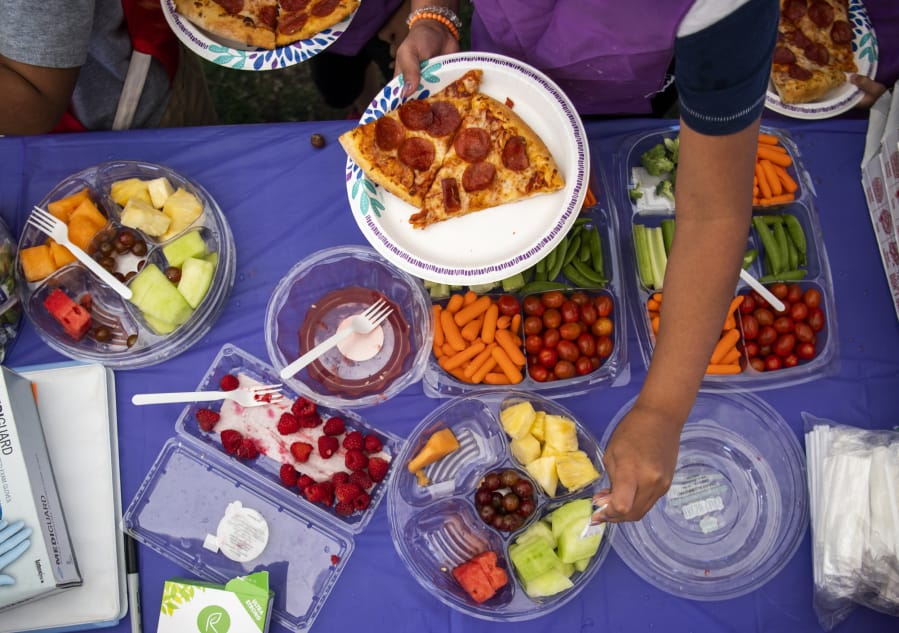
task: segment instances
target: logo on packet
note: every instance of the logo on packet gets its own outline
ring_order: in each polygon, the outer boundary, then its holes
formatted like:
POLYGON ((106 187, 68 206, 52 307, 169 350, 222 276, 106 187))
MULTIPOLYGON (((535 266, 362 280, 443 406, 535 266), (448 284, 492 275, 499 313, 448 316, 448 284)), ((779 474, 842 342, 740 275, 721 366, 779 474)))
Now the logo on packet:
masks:
POLYGON ((197 628, 200 633, 227 633, 231 625, 231 620, 227 611, 223 608, 217 605, 211 605, 202 609, 197 618, 197 628))

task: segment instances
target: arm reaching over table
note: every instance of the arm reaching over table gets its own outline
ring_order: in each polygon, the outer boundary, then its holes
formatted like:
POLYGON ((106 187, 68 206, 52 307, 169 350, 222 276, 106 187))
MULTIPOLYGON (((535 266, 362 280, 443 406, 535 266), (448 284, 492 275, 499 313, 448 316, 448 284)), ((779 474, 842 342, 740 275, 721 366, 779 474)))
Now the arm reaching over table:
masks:
POLYGON ((397 50, 395 70, 397 75, 402 74, 404 78, 404 97, 412 94, 417 88, 420 81, 420 62, 439 55, 454 53, 460 50, 459 44, 458 27, 454 25, 460 3, 456 0, 441 2, 431 2, 427 0, 412 0, 409 17, 409 33, 397 50))
POLYGON ((38 134, 50 131, 61 117, 69 104, 73 90, 79 74, 79 68, 49 68, 22 63, 0 55, 0 87, 4 95, 4 104, 0 111, 0 134, 38 134))

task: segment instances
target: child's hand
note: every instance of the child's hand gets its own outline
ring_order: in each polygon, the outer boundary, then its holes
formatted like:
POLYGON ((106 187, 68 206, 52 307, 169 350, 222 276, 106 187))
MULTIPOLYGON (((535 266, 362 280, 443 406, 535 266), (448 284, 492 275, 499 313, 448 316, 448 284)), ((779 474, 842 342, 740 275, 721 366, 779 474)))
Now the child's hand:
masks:
POLYGON ((862 109, 869 109, 886 90, 886 86, 872 79, 860 74, 854 74, 850 76, 849 81, 863 92, 864 96, 855 107, 862 109))

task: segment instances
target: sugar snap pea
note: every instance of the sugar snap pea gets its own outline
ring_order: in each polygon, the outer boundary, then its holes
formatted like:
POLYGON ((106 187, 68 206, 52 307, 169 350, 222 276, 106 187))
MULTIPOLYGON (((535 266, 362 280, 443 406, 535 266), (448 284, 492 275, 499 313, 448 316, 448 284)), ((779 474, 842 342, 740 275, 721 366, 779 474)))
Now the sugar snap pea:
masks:
POLYGON ((559 275, 564 265, 569 245, 569 240, 567 236, 562 238, 558 244, 553 250, 551 254, 554 254, 554 258, 551 265, 548 265, 547 275, 547 279, 551 281, 556 279, 559 275))
POLYGON ((774 272, 778 273, 789 268, 789 260, 788 247, 789 239, 787 236, 783 223, 782 222, 773 224, 773 234, 779 250, 781 268, 774 272))
POLYGON ((594 270, 587 264, 576 259, 575 261, 571 262, 571 266, 582 276, 600 285, 604 285, 606 281, 599 273, 594 270))
POLYGON ((582 235, 578 233, 570 239, 566 255, 563 262, 563 266, 571 262, 571 260, 578 256, 582 240, 582 235))
POLYGON ((755 216, 751 219, 764 248, 766 256, 770 262, 770 266, 768 266, 768 271, 773 274, 783 269, 781 262, 782 260, 778 245, 773 234, 761 216, 755 216))
POLYGON ((605 278, 604 269, 604 262, 601 238, 598 227, 594 227, 587 235, 587 240, 590 251, 592 268, 598 273, 600 277, 605 278))
POLYGON ((748 269, 756 259, 758 255, 758 250, 754 249, 748 249, 744 254, 742 267, 745 269, 748 269))
POLYGON ((788 213, 783 213, 782 215, 788 233, 798 252, 804 255, 807 250, 807 245, 805 235, 801 225, 795 215, 788 213))
POLYGON ((808 271, 804 269, 794 269, 790 270, 785 270, 777 274, 762 275, 758 280, 763 283, 769 283, 779 281, 796 281, 804 279, 808 271))
POLYGON ((799 265, 799 253, 792 239, 788 235, 786 240, 787 252, 787 268, 791 270, 793 269, 797 269, 799 265))
POLYGON ((574 264, 569 264, 563 268, 563 272, 570 281, 577 286, 584 288, 593 288, 600 287, 600 284, 586 277, 582 276, 578 270, 574 268, 574 264))
POLYGON ((518 290, 519 294, 524 295, 547 292, 553 290, 570 290, 571 286, 566 283, 542 280, 540 281, 536 280, 527 284, 518 290))

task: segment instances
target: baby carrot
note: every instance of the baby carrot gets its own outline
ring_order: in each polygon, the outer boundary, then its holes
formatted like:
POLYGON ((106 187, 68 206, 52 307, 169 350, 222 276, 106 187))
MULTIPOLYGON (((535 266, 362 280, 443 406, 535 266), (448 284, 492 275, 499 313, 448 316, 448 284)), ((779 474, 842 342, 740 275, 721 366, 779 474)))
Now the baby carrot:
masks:
POLYGON ((729 350, 735 346, 739 340, 739 331, 735 329, 731 329, 723 334, 717 343, 714 349, 710 361, 710 365, 719 364, 729 350))
POLYGON ((585 208, 590 207, 596 204, 597 199, 592 189, 592 187, 588 186, 585 197, 582 207, 585 208))
POLYGON ((469 290, 464 293, 463 298, 463 305, 467 306, 473 303, 478 299, 478 295, 472 290, 469 290))
POLYGON ((706 369, 706 374, 737 374, 742 372, 742 368, 739 364, 733 363, 735 364, 709 364, 706 369))
POLYGON ((771 145, 779 145, 779 138, 775 135, 763 133, 758 134, 758 142, 762 144, 771 145))
POLYGON ((444 308, 445 312, 454 313, 463 307, 464 299, 462 295, 457 293, 452 295, 447 303, 446 307, 444 308))
POLYGON ((486 345, 482 351, 478 355, 474 357, 464 370, 464 374, 470 379, 481 369, 487 360, 487 359, 492 358, 491 354, 492 348, 496 345, 492 343, 490 345, 486 345))
POLYGON ((453 317, 452 313, 445 309, 441 314, 441 321, 444 332, 445 339, 450 346, 457 351, 461 351, 467 347, 467 344, 461 335, 461 333, 453 317))
POLYGON ((489 372, 485 376, 483 382, 487 384, 498 385, 516 384, 522 379, 512 380, 504 373, 489 372))
POLYGON ((781 182, 773 168, 773 163, 767 159, 761 159, 759 162, 767 180, 772 196, 777 196, 782 194, 783 190, 781 182))
POLYGON ((757 157, 760 159, 765 159, 769 160, 773 163, 786 167, 792 165, 792 160, 788 154, 777 151, 765 146, 759 146, 757 149, 757 157))
POLYGON ((738 348, 734 347, 725 355, 720 364, 724 364, 725 365, 738 363, 741 353, 738 348))
POLYGON ((445 343, 442 347, 442 356, 451 356, 455 354, 456 350, 449 343, 445 343))
POLYGON ((510 331, 517 334, 519 330, 521 323, 521 317, 520 313, 517 313, 512 316, 511 321, 509 328, 510 331))
POLYGON ((492 304, 485 313, 481 331, 481 339, 488 344, 493 342, 497 327, 498 313, 498 307, 496 304, 492 304))
POLYGON ((769 151, 773 151, 782 154, 787 154, 786 149, 779 145, 759 144, 756 148, 761 148, 769 151))
POLYGON ((496 324, 497 330, 504 329, 508 329, 511 322, 511 317, 506 315, 498 316, 497 325, 496 324))
POLYGON ((440 315, 442 311, 442 307, 438 304, 434 304, 432 307, 434 333, 433 342, 435 347, 441 347, 445 341, 440 315))
POLYGON ((468 346, 468 347, 449 358, 443 366, 447 371, 461 367, 466 362, 474 358, 486 348, 485 344, 479 340, 468 346))
POLYGON ((773 168, 785 191, 789 193, 793 193, 798 189, 798 185, 795 181, 789 174, 784 167, 772 163, 773 168))
POLYGON ((660 308, 660 304, 652 298, 650 297, 647 302, 647 308, 648 310, 657 312, 660 308))
POLYGON ((463 338, 467 341, 472 342, 479 338, 482 326, 483 319, 475 319, 468 322, 460 331, 463 338))
POLYGON ((526 358, 519 348, 511 331, 512 330, 500 330, 496 332, 496 341, 499 345, 506 353, 509 359, 518 367, 523 367, 526 363, 526 358))
POLYGON ((768 205, 785 204, 791 202, 795 200, 795 195, 792 193, 788 193, 786 194, 782 194, 778 196, 773 196, 759 199, 762 205, 768 205))
POLYGON ((438 359, 444 355, 443 352, 443 345, 439 345, 435 342, 432 346, 432 350, 434 355, 438 359))
MULTIPOLYGON (((470 379, 471 383, 479 384, 485 381, 486 376, 492 372, 496 368, 497 362, 495 358, 491 354, 481 366, 472 375, 470 379)), ((504 377, 504 374, 499 374, 504 377)))
POLYGON ((761 198, 770 198, 772 194, 771 188, 767 180, 767 176, 764 172, 760 162, 756 162, 755 167, 755 172, 758 182, 760 191, 762 195, 761 198))
POLYGON ((490 352, 502 371, 508 379, 511 384, 516 384, 522 381, 522 373, 509 357, 502 347, 497 346, 490 352))
POLYGON ((656 292, 651 295, 651 299, 652 299, 657 302, 661 305, 662 299, 662 293, 660 292, 656 292))
POLYGON ((651 318, 651 326, 654 334, 658 335, 660 322, 660 318, 657 314, 657 316, 651 318))
POLYGON ((470 321, 478 317, 486 311, 492 303, 492 299, 485 295, 470 302, 453 315, 454 320, 457 326, 462 327, 470 321))

